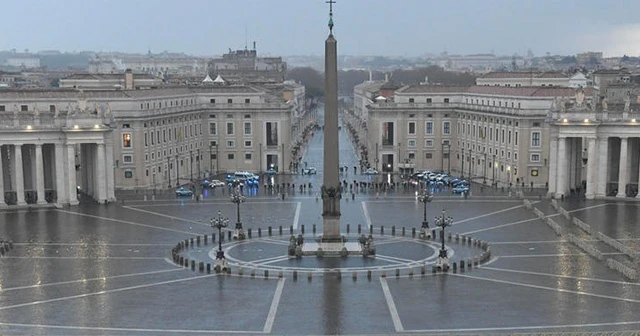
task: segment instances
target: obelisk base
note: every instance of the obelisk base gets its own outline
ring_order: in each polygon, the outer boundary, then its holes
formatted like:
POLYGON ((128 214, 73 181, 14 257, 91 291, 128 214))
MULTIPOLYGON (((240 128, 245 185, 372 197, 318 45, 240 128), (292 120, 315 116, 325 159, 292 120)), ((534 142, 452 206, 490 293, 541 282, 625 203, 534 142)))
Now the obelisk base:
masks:
POLYGON ((342 242, 342 237, 340 233, 340 216, 331 216, 325 215, 323 218, 323 229, 322 242, 342 242))

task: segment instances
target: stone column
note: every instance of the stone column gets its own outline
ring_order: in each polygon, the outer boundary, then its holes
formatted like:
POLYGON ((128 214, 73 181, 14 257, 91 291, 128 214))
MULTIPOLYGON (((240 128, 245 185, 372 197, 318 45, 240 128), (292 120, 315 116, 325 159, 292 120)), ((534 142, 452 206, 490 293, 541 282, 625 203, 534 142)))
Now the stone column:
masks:
POLYGON ((75 160, 75 145, 71 144, 67 144, 66 176, 67 178, 67 193, 70 206, 71 205, 76 205, 80 202, 78 202, 77 190, 75 160))
POLYGON ((597 155, 598 174, 596 190, 596 197, 602 197, 606 196, 607 186, 609 177, 609 173, 608 169, 609 165, 608 152, 608 137, 605 136, 599 139, 599 147, 597 155))
POLYGON ((597 167, 596 138, 588 138, 588 143, 587 156, 588 154, 587 163, 587 184, 586 188, 585 195, 587 199, 594 199, 596 194, 596 185, 597 167))
POLYGON ((620 154, 619 169, 618 188, 618 192, 616 197, 626 197, 626 186, 629 180, 628 175, 628 137, 621 137, 620 154))
POLYGON ((55 185, 56 193, 56 204, 65 204, 69 202, 68 194, 66 190, 65 177, 65 157, 64 153, 65 147, 61 144, 55 144, 55 171, 56 181, 55 185))
POLYGON ((325 42, 325 85, 324 128, 324 176, 322 189, 323 209, 323 241, 340 241, 340 218, 341 214, 340 210, 341 188, 338 171, 339 167, 338 122, 338 91, 337 68, 337 42, 331 33, 325 42))
POLYGON ((3 160, 4 154, 3 147, 4 146, 0 145, 0 207, 2 207, 6 206, 5 200, 4 179, 3 160))
MULTIPOLYGON (((557 189, 558 184, 557 184, 558 150, 558 138, 553 136, 550 140, 550 148, 549 165, 548 180, 549 186, 547 191, 549 196, 555 196, 557 189)), ((492 169, 496 169, 493 167, 494 163, 492 163, 492 169)))
MULTIPOLYGON (((110 141, 107 141, 105 147, 106 154, 105 155, 106 178, 107 198, 110 201, 115 201, 115 192, 114 169, 113 145, 110 141)), ((167 174, 171 173, 167 171, 167 174)))
POLYGON ((568 181, 567 177, 568 169, 568 163, 567 142, 567 138, 561 136, 558 140, 558 164, 557 179, 556 198, 562 198, 566 194, 568 181))
POLYGON ((14 152, 13 177, 15 181, 17 200, 17 205, 25 205, 26 203, 25 199, 24 186, 23 164, 22 153, 22 144, 14 144, 14 152))
POLYGON ((105 145, 102 143, 98 143, 95 147, 97 152, 96 158, 94 164, 94 166, 96 169, 94 176, 97 180, 97 188, 96 192, 94 196, 99 203, 106 203, 107 197, 107 178, 106 173, 105 150, 105 145))
POLYGON ((36 144, 35 147, 36 174, 36 182, 37 200, 37 204, 46 204, 47 202, 45 198, 44 176, 43 161, 42 148, 42 144, 36 144))

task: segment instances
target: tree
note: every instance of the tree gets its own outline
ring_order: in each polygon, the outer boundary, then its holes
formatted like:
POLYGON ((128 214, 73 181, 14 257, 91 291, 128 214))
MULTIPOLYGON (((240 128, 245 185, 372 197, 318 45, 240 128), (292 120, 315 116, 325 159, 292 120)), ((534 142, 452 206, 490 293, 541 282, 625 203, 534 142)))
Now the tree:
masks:
POLYGON ((297 67, 289 70, 286 75, 286 79, 291 79, 301 83, 305 86, 306 95, 309 97, 322 97, 324 94, 324 76, 314 69, 310 67, 297 67))

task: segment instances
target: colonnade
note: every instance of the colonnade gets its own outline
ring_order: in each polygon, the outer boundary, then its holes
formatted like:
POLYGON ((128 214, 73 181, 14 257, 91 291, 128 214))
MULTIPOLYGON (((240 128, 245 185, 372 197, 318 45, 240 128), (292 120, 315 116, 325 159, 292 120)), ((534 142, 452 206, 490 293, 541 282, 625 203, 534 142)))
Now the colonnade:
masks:
POLYGON ((586 188, 585 193, 586 198, 590 199, 608 196, 623 197, 638 197, 638 185, 640 185, 640 138, 621 136, 616 137, 602 136, 572 137, 559 135, 551 138, 550 148, 549 192, 552 197, 561 198, 569 193, 586 188), (584 159, 586 159, 586 166, 583 166, 584 159))
POLYGON ((55 203, 60 204, 78 204, 78 185, 82 192, 90 196, 100 203, 104 203, 109 200, 115 200, 114 189, 114 183, 113 166, 113 150, 110 143, 54 143, 38 142, 36 143, 20 143, 4 144, 0 146, 0 206, 55 203))

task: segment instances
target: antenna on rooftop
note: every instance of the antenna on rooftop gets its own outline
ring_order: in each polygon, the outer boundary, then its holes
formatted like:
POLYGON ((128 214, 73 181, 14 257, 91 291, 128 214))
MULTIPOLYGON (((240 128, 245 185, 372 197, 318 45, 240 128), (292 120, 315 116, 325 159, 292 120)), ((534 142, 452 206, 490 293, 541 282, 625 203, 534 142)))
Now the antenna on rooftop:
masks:
POLYGON ((248 40, 247 35, 248 35, 247 32, 247 25, 245 22, 245 48, 243 49, 247 50, 248 49, 247 40, 248 40))

